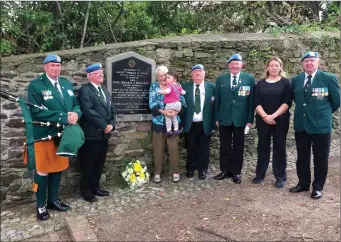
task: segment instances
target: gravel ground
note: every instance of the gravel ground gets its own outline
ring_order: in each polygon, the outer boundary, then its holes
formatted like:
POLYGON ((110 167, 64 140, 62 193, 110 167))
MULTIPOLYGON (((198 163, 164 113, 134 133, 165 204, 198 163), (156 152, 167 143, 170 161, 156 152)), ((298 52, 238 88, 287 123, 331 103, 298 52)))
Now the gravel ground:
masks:
MULTIPOLYGON (((254 174, 256 157, 246 157, 242 173, 242 185, 236 185, 230 180, 216 181, 211 178, 219 172, 216 166, 210 165, 210 173, 205 181, 198 180, 197 176, 192 180, 188 180, 182 173, 182 180, 175 184, 171 181, 171 175, 163 175, 161 184, 148 183, 144 188, 134 192, 114 186, 105 187, 112 194, 108 197, 100 197, 97 202, 91 204, 84 201, 77 193, 61 199, 72 206, 72 210, 65 213, 50 211, 51 219, 47 221, 37 221, 34 211, 34 203, 20 205, 1 211, 1 241, 66 241, 70 241, 71 237, 66 228, 65 218, 71 218, 81 215, 87 217, 91 226, 98 235, 99 241, 108 240, 219 240, 313 240, 339 240, 339 213, 340 191, 339 187, 340 179, 340 139, 334 139, 331 144, 330 159, 330 167, 323 199, 319 201, 314 201, 309 197, 311 193, 291 194, 287 190, 297 182, 295 167, 296 151, 292 148, 288 149, 288 183, 284 189, 274 189, 274 179, 272 174, 268 175, 264 185, 253 185, 251 181, 254 174)), ((273 170, 270 163, 269 171, 273 170)))
MULTIPOLYGON (((131 208, 126 213, 92 217, 91 221, 99 241, 149 241, 153 240, 174 241, 289 241, 340 241, 340 156, 331 156, 328 176, 322 199, 314 201, 310 197, 311 192, 305 192, 297 194, 292 194, 287 190, 298 182, 295 171, 289 172, 287 185, 282 189, 275 189, 274 180, 271 174, 267 176, 264 184, 258 185, 251 184, 251 178, 245 179, 241 185, 234 184, 230 181, 225 180, 208 189, 201 189, 200 182, 196 183, 190 195, 181 191, 174 193, 179 195, 170 194, 170 199, 156 199, 151 204, 136 208, 131 208)), ((202 184, 208 183, 205 180, 202 184)))

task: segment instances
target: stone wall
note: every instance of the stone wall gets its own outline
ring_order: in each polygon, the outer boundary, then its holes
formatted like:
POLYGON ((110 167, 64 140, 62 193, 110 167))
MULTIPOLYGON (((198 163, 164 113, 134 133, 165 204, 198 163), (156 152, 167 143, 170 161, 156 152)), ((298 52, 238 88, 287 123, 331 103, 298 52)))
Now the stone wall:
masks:
MULTIPOLYGON (((157 65, 163 64, 180 73, 181 81, 189 80, 191 66, 201 62, 206 67, 207 79, 214 82, 216 77, 226 70, 225 60, 232 54, 238 52, 243 56, 246 65, 245 70, 260 78, 264 70, 264 64, 270 56, 276 55, 282 58, 286 72, 291 76, 301 72, 300 58, 305 51, 319 51, 322 57, 321 69, 340 74, 340 40, 339 33, 324 33, 320 32, 302 36, 286 35, 275 36, 262 34, 194 35, 116 44, 57 52, 63 60, 63 66, 62 75, 73 81, 76 91, 82 84, 87 82, 84 70, 87 64, 95 62, 105 63, 105 58, 129 51, 133 51, 149 58, 155 59, 157 65)), ((1 99, 1 201, 3 205, 19 202, 31 201, 34 197, 31 191, 31 177, 22 161, 24 133, 20 109, 17 104, 1 99)), ((124 163, 136 157, 151 164, 152 162, 150 122, 125 122, 117 124, 116 130, 110 140, 105 171, 102 177, 102 182, 117 184, 121 182, 119 173, 124 163)), ((1 83, 1 89, 27 98, 27 87, 30 81, 42 73, 42 61, 46 53, 2 58, 1 83)), ((64 194, 72 193, 77 191, 80 177, 78 159, 73 159, 69 170, 63 175, 60 192, 64 194)), ((256 151, 256 132, 254 128, 246 138, 246 154, 256 151)), ((216 163, 219 157, 219 139, 216 133, 212 139, 211 150, 211 163, 216 163)), ((180 143, 181 149, 180 156, 182 168, 184 166, 186 153, 183 137, 180 143)), ((290 129, 288 140, 289 147, 294 144, 293 133, 290 129)), ((339 117, 334 116, 334 126, 339 134, 339 117)))

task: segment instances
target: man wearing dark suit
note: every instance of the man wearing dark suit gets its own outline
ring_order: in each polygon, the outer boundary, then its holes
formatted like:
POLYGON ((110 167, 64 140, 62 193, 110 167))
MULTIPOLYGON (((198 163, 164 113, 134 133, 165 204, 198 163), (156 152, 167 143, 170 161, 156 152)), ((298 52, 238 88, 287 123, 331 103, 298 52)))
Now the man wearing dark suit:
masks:
POLYGON ((80 123, 85 135, 85 142, 80 151, 81 173, 81 186, 80 188, 82 197, 89 202, 95 201, 95 196, 108 196, 109 192, 101 189, 99 183, 107 153, 108 141, 110 137, 110 133, 115 130, 116 114, 115 109, 111 102, 111 98, 109 93, 106 88, 102 88, 101 85, 104 80, 104 76, 101 64, 92 64, 86 68, 87 76, 90 82, 81 87, 78 93, 78 100, 82 111, 84 112, 80 123))
POLYGON ((332 124, 332 115, 340 106, 340 90, 336 75, 318 70, 320 60, 318 52, 308 52, 302 57, 301 61, 303 66, 304 72, 292 78, 293 97, 296 105, 294 116, 294 125, 297 154, 296 168, 299 181, 297 185, 291 188, 289 192, 296 193, 304 191, 309 191, 311 180, 310 168, 311 146, 313 150, 314 162, 314 180, 312 184, 313 190, 310 198, 317 199, 322 198, 322 192, 327 176, 332 124))
POLYGON ((195 169, 197 169, 199 173, 199 179, 205 179, 209 161, 210 142, 213 130, 215 129, 214 101, 215 97, 215 88, 213 84, 205 81, 205 74, 204 65, 199 64, 192 67, 192 81, 184 83, 182 86, 186 92, 185 99, 187 107, 183 115, 184 134, 186 132, 187 140, 187 151, 186 176, 189 178, 193 178, 195 169))
POLYGON ((241 184, 241 172, 243 163, 244 143, 244 130, 246 126, 250 127, 253 122, 254 116, 254 108, 252 103, 254 91, 255 81, 254 77, 247 73, 241 71, 243 65, 242 58, 239 54, 234 54, 227 61, 229 72, 218 77, 216 81, 216 103, 215 107, 216 111, 216 121, 219 128, 220 140, 220 168, 221 172, 213 178, 220 181, 225 178, 232 177, 234 182, 237 184, 241 184))

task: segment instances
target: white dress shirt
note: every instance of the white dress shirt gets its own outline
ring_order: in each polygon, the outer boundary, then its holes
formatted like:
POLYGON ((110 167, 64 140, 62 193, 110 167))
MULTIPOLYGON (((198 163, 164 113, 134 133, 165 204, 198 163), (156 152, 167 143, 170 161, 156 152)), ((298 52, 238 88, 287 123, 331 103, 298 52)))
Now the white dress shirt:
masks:
MULTIPOLYGON (((313 80, 317 72, 317 69, 315 72, 311 74, 312 78, 311 79, 311 86, 313 82, 313 80)), ((305 85, 308 80, 308 75, 309 74, 305 73, 304 85, 302 86, 306 86, 305 85)))
MULTIPOLYGON (((203 109, 205 98, 205 89, 204 80, 199 86, 200 94, 201 108, 201 112, 198 114, 197 115, 194 111, 193 122, 202 122, 203 120, 203 109)), ((193 100, 195 103, 195 95, 196 85, 198 85, 194 83, 193 92, 193 100)))
MULTIPOLYGON (((98 87, 101 85, 98 85, 90 81, 91 84, 95 87, 97 91, 99 91, 98 87)), ((103 91, 102 85, 101 87, 101 91, 106 102, 106 97, 103 91)))
POLYGON ((237 75, 235 75, 231 73, 230 73, 231 75, 230 79, 230 83, 231 89, 233 86, 233 78, 234 80, 233 76, 236 76, 237 84, 238 85, 240 75, 240 71, 237 75))
POLYGON ((46 74, 46 75, 54 87, 55 87, 55 84, 57 81, 58 85, 57 86, 58 90, 62 97, 63 97, 63 95, 60 84, 59 85, 58 79, 56 80, 54 80, 51 78, 46 74))

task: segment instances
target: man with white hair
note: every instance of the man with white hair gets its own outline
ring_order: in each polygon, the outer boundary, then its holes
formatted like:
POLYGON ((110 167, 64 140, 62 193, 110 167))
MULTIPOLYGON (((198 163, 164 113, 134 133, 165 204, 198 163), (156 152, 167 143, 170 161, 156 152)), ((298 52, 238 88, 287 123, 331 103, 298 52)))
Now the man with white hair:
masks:
POLYGON ((78 93, 78 99, 83 115, 80 121, 80 124, 84 132, 85 138, 85 142, 80 151, 81 177, 81 184, 80 188, 82 197, 88 202, 92 202, 96 200, 95 196, 109 196, 109 192, 100 188, 100 184, 99 183, 105 162, 108 146, 108 142, 111 132, 115 131, 116 115, 115 108, 111 101, 111 97, 107 89, 102 86, 104 79, 104 75, 101 63, 90 64, 86 69, 87 75, 89 82, 81 87, 78 93))
MULTIPOLYGON (((44 74, 38 77, 29 84, 28 89, 28 101, 38 106, 44 105, 47 109, 31 108, 30 111, 33 120, 43 122, 51 122, 63 125, 76 125, 78 120, 82 114, 77 101, 74 95, 74 91, 72 83, 65 78, 60 76, 62 65, 60 56, 53 54, 48 54, 43 61, 44 69, 44 74)), ((33 190, 36 195, 36 205, 37 218, 40 220, 48 220, 50 216, 47 209, 51 209, 63 212, 70 210, 70 206, 58 199, 58 192, 61 179, 62 171, 66 170, 69 166, 69 158, 57 155, 59 139, 58 137, 46 140, 42 138, 58 133, 59 129, 57 125, 35 125, 33 127, 34 139, 39 141, 34 142, 35 166, 36 173, 34 179, 33 190)))
POLYGON ((218 77, 216 81, 216 122, 219 127, 220 141, 220 173, 213 178, 219 180, 231 177, 236 184, 241 184, 241 172, 243 164, 244 144, 244 129, 250 127, 254 119, 254 113, 253 100, 255 81, 254 77, 248 73, 244 72, 241 72, 243 65, 241 54, 233 54, 227 61, 229 72, 218 77))
POLYGON ((215 88, 213 84, 205 80, 205 67, 201 64, 197 64, 192 67, 191 72, 192 80, 183 84, 183 87, 186 92, 185 99, 187 104, 187 108, 183 116, 184 130, 187 140, 187 151, 186 172, 186 176, 191 179, 194 175, 194 171, 197 170, 199 179, 205 179, 209 164, 210 148, 210 143, 213 132, 216 128, 215 121, 215 88))
POLYGON ((309 191, 311 181, 310 166, 311 148, 313 149, 314 175, 314 180, 312 184, 313 190, 311 196, 312 199, 320 199, 322 196, 322 191, 327 177, 329 152, 330 148, 332 124, 332 115, 340 106, 340 90, 336 75, 318 70, 320 60, 318 52, 307 52, 301 59, 304 71, 298 75, 292 78, 293 99, 294 99, 296 106, 294 114, 294 125, 297 155, 296 168, 299 181, 297 185, 291 188, 289 192, 296 193, 305 191, 309 191))

